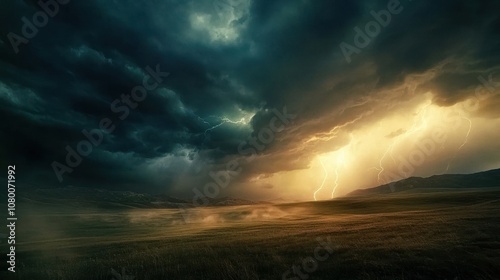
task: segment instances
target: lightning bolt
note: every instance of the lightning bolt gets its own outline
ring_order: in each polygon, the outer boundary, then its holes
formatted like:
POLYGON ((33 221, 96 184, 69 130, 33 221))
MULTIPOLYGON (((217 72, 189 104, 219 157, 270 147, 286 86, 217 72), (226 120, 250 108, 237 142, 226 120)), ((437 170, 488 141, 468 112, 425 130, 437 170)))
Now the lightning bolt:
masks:
POLYGON ((469 118, 465 117, 461 112, 460 115, 464 120, 468 121, 469 125, 468 130, 466 134, 463 142, 459 147, 452 158, 450 160, 447 165, 446 171, 444 172, 448 172, 450 168, 451 164, 454 160, 458 154, 461 149, 465 146, 468 141, 469 136, 472 129, 472 122, 469 118))
POLYGON ((246 118, 242 117, 239 121, 235 121, 231 120, 226 117, 224 117, 221 119, 224 123, 239 124, 247 124, 246 118))
MULTIPOLYGON (((433 103, 430 102, 424 106, 417 112, 417 116, 414 121, 412 127, 407 131, 400 135, 396 136, 396 137, 386 150, 382 156, 379 161, 379 168, 374 167, 380 172, 376 175, 379 183, 381 180, 381 176, 385 170, 383 166, 383 162, 386 156, 389 154, 395 164, 396 160, 393 156, 393 151, 395 147, 401 140, 405 138, 414 133, 423 129, 429 124, 425 121, 425 117, 427 113, 428 107, 433 103)), ((404 173, 405 177, 408 175, 404 173)))
POLYGON ((310 138, 311 139, 306 140, 304 144, 307 144, 314 141, 322 141, 326 142, 336 137, 339 131, 338 130, 347 126, 355 123, 364 117, 361 115, 356 118, 341 125, 338 125, 331 129, 331 131, 318 133, 310 138))
POLYGON ((398 135, 395 140, 391 143, 387 150, 386 150, 382 156, 379 161, 379 168, 375 168, 380 171, 379 172, 377 175, 378 181, 379 182, 381 181, 380 177, 383 173, 385 170, 383 166, 383 163, 384 159, 390 151, 392 151, 394 147, 397 143, 399 139, 401 139, 400 135, 398 135))
POLYGON ((331 194, 331 198, 335 197, 334 196, 334 194, 339 185, 338 180, 339 182, 339 175, 338 171, 340 167, 341 166, 337 166, 337 168, 335 170, 335 175, 336 175, 333 189, 331 194))
POLYGON ((315 191, 313 196, 315 201, 317 201, 316 195, 323 187, 328 176, 328 173, 324 164, 321 158, 319 156, 319 160, 323 168, 325 175, 325 177, 324 177, 322 182, 319 188, 315 191))
POLYGON ((339 186, 339 181, 340 177, 339 175, 339 171, 345 164, 346 152, 350 149, 353 142, 353 138, 352 134, 350 135, 351 139, 349 145, 345 146, 338 157, 337 158, 337 165, 335 169, 335 179, 334 184, 331 195, 331 198, 333 198, 336 191, 339 186))
MULTIPOLYGON (((335 179, 333 187, 331 194, 331 198, 333 198, 335 193, 339 186, 339 182, 340 176, 339 172, 340 170, 345 164, 346 153, 347 153, 353 144, 353 136, 354 135, 350 134, 350 140, 349 144, 345 146, 337 152, 339 153, 337 157, 337 160, 335 170, 335 179)), ((323 189, 328 173, 321 158, 320 157, 320 161, 325 173, 325 176, 323 181, 321 185, 314 193, 314 199, 317 200, 316 195, 319 191, 323 189)))
MULTIPOLYGON (((204 133, 205 136, 211 131, 223 125, 228 123, 233 124, 240 124, 244 125, 248 124, 248 122, 246 118, 244 117, 237 121, 232 120, 224 116, 222 117, 215 117, 218 118, 220 121, 221 122, 217 124, 212 126, 212 127, 206 129, 204 133)), ((204 120, 205 119, 199 118, 205 123, 211 125, 211 124, 204 120)))
POLYGON ((204 119, 197 115, 195 115, 198 119, 199 120, 205 124, 208 125, 212 125, 204 119))
POLYGON ((227 122, 222 121, 224 122, 221 122, 218 124, 211 126, 213 127, 207 128, 204 132, 205 137, 210 131, 214 130, 219 127, 225 124, 227 122))
POLYGON ((457 151, 459 151, 465 146, 468 141, 469 136, 472 129, 472 121, 468 118, 464 116, 461 117, 466 120, 467 122, 468 120, 469 126, 469 127, 463 143, 462 144, 458 149, 457 151))

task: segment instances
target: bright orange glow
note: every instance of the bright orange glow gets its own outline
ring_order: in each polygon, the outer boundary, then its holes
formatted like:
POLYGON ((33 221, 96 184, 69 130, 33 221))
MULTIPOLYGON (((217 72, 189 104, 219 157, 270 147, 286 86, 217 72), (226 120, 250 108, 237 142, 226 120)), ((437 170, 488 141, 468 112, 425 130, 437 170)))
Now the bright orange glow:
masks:
POLYGON ((309 168, 277 173, 265 178, 264 182, 283 187, 283 192, 302 200, 306 199, 322 200, 338 197, 360 188, 368 188, 413 176, 429 176, 434 174, 436 164, 441 165, 443 169, 453 173, 451 162, 466 150, 471 139, 481 139, 479 135, 493 131, 495 126, 500 126, 500 120, 486 123, 474 120, 470 113, 464 110, 463 102, 449 107, 441 107, 432 103, 429 95, 417 98, 403 107, 382 118, 374 118, 371 124, 366 118, 363 121, 368 124, 354 128, 348 124, 355 124, 361 117, 309 138, 300 145, 297 150, 306 149, 303 147, 322 147, 310 163, 309 168), (433 169, 426 169, 432 163, 433 169), (331 144, 332 150, 327 150, 331 144))

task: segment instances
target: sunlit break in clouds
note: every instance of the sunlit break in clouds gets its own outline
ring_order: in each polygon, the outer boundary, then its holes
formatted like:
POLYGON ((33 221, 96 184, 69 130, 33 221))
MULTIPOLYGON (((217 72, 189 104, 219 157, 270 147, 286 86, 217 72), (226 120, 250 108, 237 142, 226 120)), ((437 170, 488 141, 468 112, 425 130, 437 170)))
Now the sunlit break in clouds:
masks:
POLYGON ((17 179, 26 189, 80 187, 167 195, 197 204, 213 199, 227 197, 261 201, 317 201, 335 199, 359 189, 374 187, 414 176, 425 177, 447 173, 472 173, 500 167, 500 66, 499 1, 338 1, 278 0, 150 1, 70 1, 58 6, 58 12, 44 23, 32 16, 44 9, 35 1, 5 1, 1 4, 0 53, 1 161, 6 165, 16 163, 25 172, 17 179))

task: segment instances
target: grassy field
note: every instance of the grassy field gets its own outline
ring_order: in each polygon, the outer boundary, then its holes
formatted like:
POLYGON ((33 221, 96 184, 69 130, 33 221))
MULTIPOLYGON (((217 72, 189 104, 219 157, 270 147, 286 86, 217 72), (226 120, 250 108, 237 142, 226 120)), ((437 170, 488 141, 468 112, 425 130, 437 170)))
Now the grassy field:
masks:
MULTIPOLYGON (((500 279, 500 189, 478 191, 463 190, 459 191, 410 192, 368 197, 351 197, 332 201, 285 204, 198 208, 190 211, 187 225, 178 210, 154 209, 83 209, 50 205, 22 204, 18 206, 20 219, 17 230, 17 274, 2 272, 1 279, 115 279, 119 280, 164 279, 401 279, 500 279), (292 266, 297 266, 300 272, 294 274, 292 266)), ((7 257, 2 252, 3 266, 7 257)), ((5 252, 4 242, 1 251, 5 252)))

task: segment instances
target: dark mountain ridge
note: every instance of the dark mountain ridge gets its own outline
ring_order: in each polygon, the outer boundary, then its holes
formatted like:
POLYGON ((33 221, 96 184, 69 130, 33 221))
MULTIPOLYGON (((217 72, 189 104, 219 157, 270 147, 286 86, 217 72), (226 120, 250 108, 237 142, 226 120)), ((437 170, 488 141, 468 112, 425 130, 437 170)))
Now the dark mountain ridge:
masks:
POLYGON ((372 188, 355 190, 347 195, 352 196, 378 194, 387 194, 389 193, 406 191, 412 189, 460 189, 485 188, 500 187, 500 168, 487 171, 470 174, 450 174, 436 175, 424 178, 420 177, 411 177, 398 181, 372 188))

